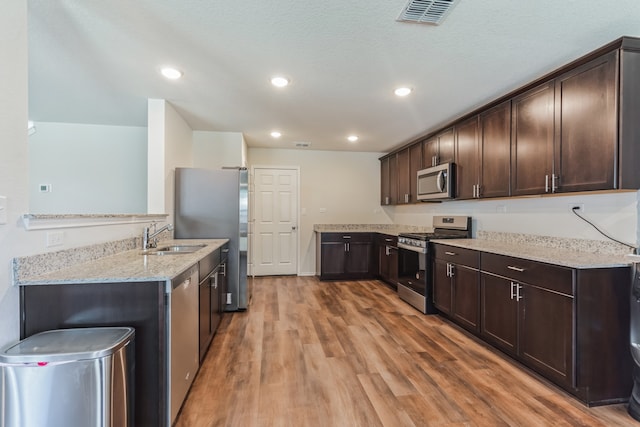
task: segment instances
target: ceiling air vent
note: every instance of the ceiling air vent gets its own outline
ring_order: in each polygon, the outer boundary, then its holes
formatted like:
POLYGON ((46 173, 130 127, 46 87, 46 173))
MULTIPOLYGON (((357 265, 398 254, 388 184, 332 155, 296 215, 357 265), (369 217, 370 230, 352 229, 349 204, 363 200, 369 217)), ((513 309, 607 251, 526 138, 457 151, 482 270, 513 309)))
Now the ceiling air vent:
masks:
POLYGON ((397 20, 403 22, 411 22, 428 24, 433 25, 439 25, 459 1, 460 0, 410 0, 401 13, 397 20))

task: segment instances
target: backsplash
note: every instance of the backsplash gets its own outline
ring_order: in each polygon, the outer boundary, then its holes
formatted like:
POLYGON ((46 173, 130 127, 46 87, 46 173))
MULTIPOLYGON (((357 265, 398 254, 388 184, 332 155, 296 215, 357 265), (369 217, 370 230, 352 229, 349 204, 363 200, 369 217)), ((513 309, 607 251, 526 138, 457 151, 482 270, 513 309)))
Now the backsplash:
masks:
POLYGON ((606 241, 546 236, 516 233, 492 232, 477 230, 476 239, 481 239, 508 243, 547 247, 551 248, 593 253, 597 253, 611 255, 625 255, 633 252, 633 250, 619 243, 606 241))

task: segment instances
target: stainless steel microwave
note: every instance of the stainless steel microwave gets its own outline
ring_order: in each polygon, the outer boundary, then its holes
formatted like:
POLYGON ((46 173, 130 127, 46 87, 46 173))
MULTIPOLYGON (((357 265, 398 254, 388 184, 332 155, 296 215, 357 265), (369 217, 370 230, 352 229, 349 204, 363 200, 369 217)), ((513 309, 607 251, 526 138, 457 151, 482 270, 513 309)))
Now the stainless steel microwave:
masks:
POLYGON ((445 163, 440 165, 424 169, 417 172, 417 200, 422 201, 432 201, 455 198, 455 163, 445 163))

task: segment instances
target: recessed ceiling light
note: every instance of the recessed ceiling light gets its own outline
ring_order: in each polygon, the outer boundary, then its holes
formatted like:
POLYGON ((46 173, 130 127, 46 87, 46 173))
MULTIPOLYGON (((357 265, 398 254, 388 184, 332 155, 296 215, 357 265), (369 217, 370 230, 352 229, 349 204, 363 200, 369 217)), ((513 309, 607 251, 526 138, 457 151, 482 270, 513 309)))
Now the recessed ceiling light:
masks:
POLYGON ((161 74, 168 79, 174 80, 177 79, 181 78, 183 76, 183 72, 177 69, 170 67, 163 67, 161 70, 161 74))
POLYGON ((280 138, 282 134, 278 131, 274 131, 269 134, 274 138, 280 138))
POLYGON ((359 137, 355 135, 351 135, 347 138, 350 142, 354 142, 358 141, 359 137))
POLYGON ((404 97, 408 95, 412 92, 412 89, 408 87, 400 87, 394 90, 395 95, 400 97, 404 97))
POLYGON ((271 78, 271 82, 273 86, 279 87, 283 87, 287 86, 290 82, 287 78, 280 76, 276 76, 271 78))

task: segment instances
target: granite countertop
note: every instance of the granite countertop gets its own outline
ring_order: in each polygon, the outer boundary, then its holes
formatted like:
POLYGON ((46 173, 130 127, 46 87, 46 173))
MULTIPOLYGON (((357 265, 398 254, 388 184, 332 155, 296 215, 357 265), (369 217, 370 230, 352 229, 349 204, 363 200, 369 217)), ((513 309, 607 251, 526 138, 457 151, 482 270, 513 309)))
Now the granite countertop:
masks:
POLYGON ((375 232, 383 234, 392 235, 396 236, 401 233, 414 232, 429 232, 433 231, 432 227, 420 226, 389 224, 314 224, 313 231, 320 233, 343 232, 375 232))
POLYGON ((452 246, 519 258, 579 269, 621 267, 628 266, 634 262, 633 257, 626 255, 617 255, 587 252, 580 251, 563 248, 558 248, 488 240, 480 239, 439 239, 431 242, 445 244, 452 246))
POLYGON ((175 239, 159 242, 158 247, 175 244, 205 244, 206 246, 192 253, 161 255, 143 255, 140 248, 129 250, 48 273, 39 275, 21 278, 14 284, 20 286, 33 285, 99 283, 134 282, 157 281, 167 281, 183 272, 203 258, 228 242, 228 239, 175 239))

